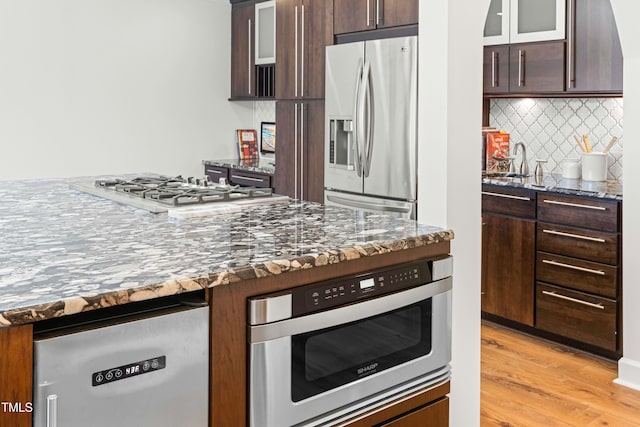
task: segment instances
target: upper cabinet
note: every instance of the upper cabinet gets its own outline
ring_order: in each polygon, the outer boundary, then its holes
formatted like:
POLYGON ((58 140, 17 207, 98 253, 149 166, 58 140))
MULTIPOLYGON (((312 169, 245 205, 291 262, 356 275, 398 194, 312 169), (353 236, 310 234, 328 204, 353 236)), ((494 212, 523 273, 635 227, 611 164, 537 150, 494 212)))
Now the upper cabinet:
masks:
POLYGON ((254 7, 253 3, 245 4, 233 4, 232 11, 231 54, 231 98, 244 98, 256 96, 254 84, 255 80, 254 39, 255 26, 254 11, 254 7))
POLYGON ((341 34, 385 28, 408 25, 418 24, 418 0, 334 0, 334 12, 333 16, 334 34, 341 34))
POLYGON ((249 1, 232 4, 231 49, 231 99, 273 98, 274 96, 276 34, 275 29, 275 1, 257 2, 249 1))
POLYGON ((622 92, 623 74, 623 57, 616 24, 611 5, 609 0, 568 0, 567 21, 567 73, 566 90, 570 92, 622 92))
POLYGON ((620 42, 610 0, 567 0, 565 11, 564 0, 492 0, 485 24, 485 39, 483 73, 483 89, 485 96, 521 96, 532 94, 539 96, 577 95, 594 96, 622 94, 623 72, 623 60, 620 42), (566 24, 558 24, 559 15, 566 20, 566 24), (524 39, 528 42, 515 42, 524 39))
POLYGON ((492 0, 490 6, 485 25, 484 36, 484 45, 532 42, 552 40, 560 40, 565 38, 565 0, 492 0))
POLYGON ((326 2, 322 0, 276 0, 276 37, 278 41, 276 48, 276 99, 295 99, 308 98, 319 99, 324 98, 325 47, 333 41, 330 29, 326 24, 326 2))

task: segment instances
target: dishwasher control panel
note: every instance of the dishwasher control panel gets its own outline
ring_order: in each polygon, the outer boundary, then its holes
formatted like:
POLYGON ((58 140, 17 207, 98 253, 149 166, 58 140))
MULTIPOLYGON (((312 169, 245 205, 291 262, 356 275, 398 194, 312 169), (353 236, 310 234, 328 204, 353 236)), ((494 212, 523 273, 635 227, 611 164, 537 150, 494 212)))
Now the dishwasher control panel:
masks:
POLYGON ((163 355, 140 361, 96 372, 92 374, 92 386, 98 386, 131 377, 159 370, 166 368, 166 356, 163 355))

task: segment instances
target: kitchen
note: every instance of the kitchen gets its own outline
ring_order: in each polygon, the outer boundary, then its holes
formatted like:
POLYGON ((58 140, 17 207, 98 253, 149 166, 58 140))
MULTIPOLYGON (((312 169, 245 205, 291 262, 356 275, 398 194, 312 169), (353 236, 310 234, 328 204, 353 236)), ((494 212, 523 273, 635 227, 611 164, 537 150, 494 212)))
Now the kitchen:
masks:
MULTIPOLYGON (((229 3, 221 2, 191 2, 177 6, 170 2, 129 2, 119 10, 104 6, 99 18, 86 6, 73 4, 73 19, 58 5, 42 4, 21 14, 17 4, 3 5, 2 50, 13 54, 3 57, 3 94, 2 125, 4 152, 2 158, 2 178, 17 178, 125 173, 141 169, 170 173, 177 171, 199 175, 203 158, 234 156, 231 144, 212 145, 219 137, 220 123, 227 123, 229 129, 236 129, 254 113, 249 105, 227 102, 229 43, 211 45, 210 40, 226 40, 229 33, 229 3), (168 56, 182 66, 163 69, 157 66, 168 56), (29 70, 10 68, 11 60, 29 64, 29 70), (25 58, 23 52, 33 48, 40 54, 25 58), (75 38, 73 30, 96 36, 75 38), (10 19, 28 14, 29 20, 10 19), (156 152, 152 162, 146 152, 156 152), (216 54, 200 55, 214 48, 216 54), (99 88, 92 81, 101 76, 99 88), (180 155, 184 151, 191 153, 189 159, 180 155), (28 109, 33 115, 19 114, 28 109)), ((420 177, 419 200, 439 200, 443 203, 423 203, 419 218, 423 223, 445 224, 456 231, 454 249, 458 268, 455 272, 453 361, 458 379, 464 379, 465 386, 452 385, 452 411, 452 425, 473 425, 479 402, 478 392, 479 252, 480 234, 476 212, 480 211, 480 191, 477 175, 479 151, 475 144, 480 117, 481 77, 469 78, 469 69, 481 69, 480 36, 488 2, 467 1, 453 4, 443 0, 421 9, 420 55, 421 65, 419 110, 425 112, 419 123, 419 135, 432 143, 419 153, 419 162, 430 166, 420 177), (444 34, 448 34, 449 44, 433 44, 444 34), (445 61, 428 60, 433 57, 449 58, 445 61), (478 41, 471 38, 475 27, 478 41)), ((637 75, 637 47, 631 46, 635 29, 630 17, 637 16, 637 6, 630 1, 611 0, 618 20, 625 57, 625 75, 637 75)), ((625 83, 625 135, 635 134, 633 117, 640 116, 633 99, 640 92, 629 78, 625 83)), ((625 205, 625 254, 634 254, 634 193, 626 190, 625 205)), ((625 307, 625 333, 632 334, 639 323, 632 307, 625 307)), ((629 339, 625 351, 631 369, 640 352, 629 339)), ((627 262, 624 284, 632 284, 633 263, 627 262)), ((632 144, 626 144, 627 163, 638 157, 632 144)), ((624 289, 627 300, 635 302, 633 287, 624 289)), ((635 182, 633 169, 626 169, 626 181, 635 182)), ((632 371, 625 375, 636 385, 632 371)))

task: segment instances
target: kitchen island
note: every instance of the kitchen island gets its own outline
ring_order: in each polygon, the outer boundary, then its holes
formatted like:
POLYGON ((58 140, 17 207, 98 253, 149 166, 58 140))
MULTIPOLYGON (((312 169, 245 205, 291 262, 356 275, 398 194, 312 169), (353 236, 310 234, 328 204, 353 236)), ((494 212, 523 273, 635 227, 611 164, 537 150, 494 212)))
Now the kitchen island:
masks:
MULTIPOLYGON (((32 402, 32 324, 44 320, 182 293, 205 290, 211 309, 211 414, 213 425, 246 425, 246 301, 248 297, 347 275, 448 253, 453 232, 407 220, 295 201, 242 208, 240 212, 177 220, 119 204, 72 189, 69 180, 0 181, 0 226, 3 242, 0 251, 0 365, 3 369, 0 384, 0 400, 32 402)), ((13 425, 31 425, 29 413, 0 414, 13 425)))

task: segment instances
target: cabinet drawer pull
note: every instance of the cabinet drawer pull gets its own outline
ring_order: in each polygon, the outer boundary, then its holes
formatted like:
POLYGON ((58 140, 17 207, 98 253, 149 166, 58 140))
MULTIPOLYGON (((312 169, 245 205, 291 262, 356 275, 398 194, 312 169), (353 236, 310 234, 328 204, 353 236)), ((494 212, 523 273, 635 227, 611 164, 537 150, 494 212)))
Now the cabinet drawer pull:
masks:
POLYGON ((600 206, 587 205, 575 203, 564 202, 549 200, 544 199, 546 200, 543 200, 544 203, 557 205, 574 207, 588 209, 604 211, 608 210, 607 209, 607 208, 600 206))
POLYGON ((542 293, 546 295, 565 300, 569 301, 588 306, 590 307, 599 309, 603 310, 606 308, 601 304, 597 304, 586 301, 585 301, 567 296, 566 295, 558 294, 554 291, 544 291, 543 289, 542 293))
POLYGON ((250 177, 246 176, 236 175, 231 175, 232 178, 247 180, 259 182, 265 182, 265 180, 263 179, 250 177))
POLYGON ((562 236, 565 237, 569 237, 584 240, 592 241, 601 243, 605 243, 606 241, 605 239, 594 237, 579 235, 570 233, 560 232, 559 231, 543 229, 544 234, 545 233, 562 236))
POLYGON ((604 276, 605 272, 601 270, 596 270, 568 264, 563 263, 552 260, 549 260, 543 259, 542 262, 548 264, 555 266, 571 269, 590 273, 604 276))
POLYGON ((507 194, 488 192, 482 191, 482 194, 485 195, 499 197, 517 200, 527 201, 531 201, 531 198, 522 196, 507 195, 507 194))
POLYGON ((212 169, 208 169, 207 168, 206 173, 210 173, 221 174, 224 172, 218 170, 212 169))

